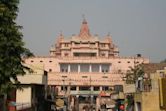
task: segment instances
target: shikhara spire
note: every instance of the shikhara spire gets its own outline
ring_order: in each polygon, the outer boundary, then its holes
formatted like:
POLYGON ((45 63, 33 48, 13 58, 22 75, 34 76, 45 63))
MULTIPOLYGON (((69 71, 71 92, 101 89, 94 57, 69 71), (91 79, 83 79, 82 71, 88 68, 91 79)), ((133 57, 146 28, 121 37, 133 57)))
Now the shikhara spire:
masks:
POLYGON ((88 24, 85 18, 83 16, 83 21, 81 27, 79 35, 79 37, 84 38, 90 37, 91 35, 89 29, 88 24))

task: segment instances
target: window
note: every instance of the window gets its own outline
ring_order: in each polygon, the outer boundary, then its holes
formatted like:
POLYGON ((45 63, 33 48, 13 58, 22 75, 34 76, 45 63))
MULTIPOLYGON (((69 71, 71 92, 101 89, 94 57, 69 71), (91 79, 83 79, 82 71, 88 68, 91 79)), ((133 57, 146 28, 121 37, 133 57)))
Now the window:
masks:
POLYGON ((102 78, 108 78, 108 76, 102 76, 102 78))
POLYGON ((81 64, 80 65, 80 72, 89 72, 89 64, 85 64, 87 63, 83 64, 85 63, 81 64))
POLYGON ((31 60, 31 63, 35 61, 31 60))
POLYGON ((95 43, 90 43, 90 45, 95 45, 95 43))
POLYGON ((101 56, 104 57, 105 55, 105 53, 102 53, 101 56))
POLYGON ((109 72, 110 68, 110 64, 102 64, 101 68, 102 66, 102 71, 101 69, 102 73, 106 73, 109 72))
POLYGON ((121 61, 118 61, 118 63, 121 63, 121 61))
POLYGON ((79 53, 74 53, 74 56, 78 57, 79 55, 79 53))
POLYGON ((50 60, 49 62, 51 63, 53 61, 50 60))
POLYGON ((71 86, 71 90, 76 90, 76 86, 71 86))
POLYGON ((99 85, 98 87, 97 85, 95 88, 94 86, 94 91, 99 91, 100 89, 99 85))
POLYGON ((118 73, 122 73, 122 70, 120 69, 118 69, 118 73))
POLYGON ((87 43, 81 43, 84 44, 89 44, 87 43))
POLYGON ((65 47, 68 47, 68 45, 69 44, 65 43, 65 47))
POLYGON ((114 88, 115 91, 118 92, 123 92, 123 85, 115 85, 114 88))
POLYGON ((82 78, 87 78, 87 76, 82 76, 82 78))
POLYGON ((73 72, 78 72, 78 64, 70 64, 70 71, 73 72))
POLYGON ((92 72, 99 72, 99 64, 92 64, 91 66, 92 72))
POLYGON ((68 64, 60 64, 60 71, 63 72, 68 72, 68 64))
POLYGON ((62 78, 67 78, 67 76, 62 76, 62 78))
POLYGON ((90 87, 86 86, 82 86, 81 88, 80 86, 80 92, 82 90, 83 91, 90 90, 90 87))
POLYGON ((39 62, 44 62, 42 60, 39 62))
POLYGON ((61 72, 68 72, 68 70, 66 69, 61 69, 61 72))
POLYGON ((130 63, 130 61, 126 62, 129 63, 130 63))
POLYGON ((63 55, 67 56, 70 54, 66 53, 63 55))
POLYGON ((80 45, 80 43, 75 43, 75 45, 80 45))
POLYGON ((101 44, 101 47, 105 47, 105 44, 101 44))
POLYGON ((49 72, 52 72, 52 69, 49 69, 49 72))
POLYGON ((90 54, 92 57, 96 56, 96 53, 92 53, 90 54))
POLYGON ((107 86, 104 86, 103 85, 102 90, 106 91, 109 90, 109 87, 107 86))
POLYGON ((63 91, 67 91, 67 86, 61 86, 61 90, 63 91))

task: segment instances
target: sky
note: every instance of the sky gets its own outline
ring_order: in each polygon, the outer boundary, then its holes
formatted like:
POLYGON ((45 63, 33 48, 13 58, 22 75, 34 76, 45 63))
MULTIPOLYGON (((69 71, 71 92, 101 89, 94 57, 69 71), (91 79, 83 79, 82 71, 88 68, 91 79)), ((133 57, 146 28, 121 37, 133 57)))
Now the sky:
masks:
POLYGON ((83 19, 82 15, 85 15, 85 17, 88 22, 91 34, 93 35, 97 34, 101 38, 105 36, 109 33, 112 35, 113 42, 119 47, 120 52, 120 56, 133 56, 139 53, 143 56, 149 58, 151 62, 159 62, 166 58, 166 0, 20 0, 18 17, 16 22, 23 27, 22 31, 23 35, 23 39, 26 47, 30 49, 34 54, 40 56, 44 56, 49 55, 49 50, 51 45, 55 44, 57 36, 62 32, 65 37, 68 38, 73 34, 79 34, 81 24, 83 19))

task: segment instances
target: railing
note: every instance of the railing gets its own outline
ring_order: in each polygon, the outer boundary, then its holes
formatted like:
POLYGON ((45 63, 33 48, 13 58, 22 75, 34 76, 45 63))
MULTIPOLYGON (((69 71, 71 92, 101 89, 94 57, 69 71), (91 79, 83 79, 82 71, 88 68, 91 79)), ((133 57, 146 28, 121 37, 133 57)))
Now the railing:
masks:
POLYGON ((134 57, 120 57, 118 56, 114 57, 116 56, 103 57, 97 56, 99 57, 96 56, 94 57, 56 57, 59 59, 64 60, 62 59, 75 60, 80 59, 80 60, 84 59, 82 60, 88 59, 86 60, 93 59, 103 59, 101 60, 108 59, 132 59, 138 61, 142 60, 143 61, 149 61, 149 59, 142 57, 136 57, 138 58, 134 57))
POLYGON ((61 57, 47 56, 36 56, 34 57, 30 57, 31 59, 36 58, 42 58, 40 59, 44 58, 48 58, 48 59, 52 58, 55 59, 53 58, 64 60, 64 59, 67 60, 67 59, 69 60, 73 60, 77 59, 75 60, 80 59, 80 60, 83 59, 85 60, 86 59, 90 60, 88 59, 132 59, 137 61, 142 60, 144 62, 149 62, 149 59, 148 58, 140 57, 133 57, 135 56, 127 57, 120 57, 118 56, 114 57, 116 56, 104 57, 98 57, 100 56, 96 57, 61 57))

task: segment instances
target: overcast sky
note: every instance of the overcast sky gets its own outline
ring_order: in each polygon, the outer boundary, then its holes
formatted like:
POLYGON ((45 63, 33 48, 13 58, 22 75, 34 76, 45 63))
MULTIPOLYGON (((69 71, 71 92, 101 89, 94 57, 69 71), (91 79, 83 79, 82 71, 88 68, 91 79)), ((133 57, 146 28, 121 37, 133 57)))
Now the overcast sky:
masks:
POLYGON ((49 55, 49 49, 51 45, 55 43, 56 38, 59 34, 61 30, 66 38, 67 38, 74 34, 78 34, 82 20, 83 13, 88 22, 91 34, 98 34, 102 38, 110 32, 112 34, 112 38, 114 42, 119 48, 121 56, 131 56, 135 55, 139 53, 146 57, 150 58, 151 62, 159 62, 166 58, 166 0, 20 0, 19 11, 17 22, 24 27, 22 31, 24 36, 24 41, 27 47, 36 55, 49 55))

